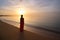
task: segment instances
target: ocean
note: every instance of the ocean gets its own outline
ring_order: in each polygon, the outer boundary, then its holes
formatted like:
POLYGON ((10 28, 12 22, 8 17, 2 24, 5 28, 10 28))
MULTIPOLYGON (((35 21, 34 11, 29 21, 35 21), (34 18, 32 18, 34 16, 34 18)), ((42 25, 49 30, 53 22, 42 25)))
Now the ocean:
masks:
MULTIPOLYGON (((56 31, 60 32, 60 13, 37 13, 33 14, 35 13, 29 13, 31 14, 24 15, 25 24, 30 26, 33 27, 40 28, 38 27, 45 29, 43 28, 56 31)), ((20 21, 20 16, 16 15, 14 16, 4 16, 0 17, 0 19, 4 19, 17 22, 19 23, 20 21)))

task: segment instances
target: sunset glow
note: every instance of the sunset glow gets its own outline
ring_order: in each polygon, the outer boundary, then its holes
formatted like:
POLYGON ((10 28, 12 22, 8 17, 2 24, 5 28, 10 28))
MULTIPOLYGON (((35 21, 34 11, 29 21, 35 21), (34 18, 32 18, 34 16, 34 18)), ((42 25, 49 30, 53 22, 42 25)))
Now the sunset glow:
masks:
POLYGON ((21 9, 19 9, 19 14, 23 15, 25 12, 25 10, 21 9))

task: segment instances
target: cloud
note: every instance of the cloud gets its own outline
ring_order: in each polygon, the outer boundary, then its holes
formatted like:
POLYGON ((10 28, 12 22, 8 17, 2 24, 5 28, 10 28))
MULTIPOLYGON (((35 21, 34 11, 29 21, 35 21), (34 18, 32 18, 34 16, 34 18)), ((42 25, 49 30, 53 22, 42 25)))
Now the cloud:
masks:
POLYGON ((60 0, 23 0, 22 2, 19 0, 0 0, 0 8, 11 9, 19 8, 21 6, 25 7, 25 8, 35 11, 33 10, 38 11, 42 11, 40 10, 45 11, 59 11, 60 6, 59 8, 60 3, 59 5, 60 1, 59 3, 60 0))

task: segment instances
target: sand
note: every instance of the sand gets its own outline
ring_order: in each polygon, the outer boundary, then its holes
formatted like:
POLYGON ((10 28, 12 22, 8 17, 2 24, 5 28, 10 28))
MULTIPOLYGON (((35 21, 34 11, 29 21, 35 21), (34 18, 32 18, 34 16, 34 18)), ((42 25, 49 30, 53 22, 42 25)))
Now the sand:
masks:
POLYGON ((1 21, 0 19, 0 40, 60 40, 60 39, 56 38, 51 38, 42 36, 31 32, 26 30, 23 31, 25 32, 21 32, 19 31, 20 29, 14 26, 1 21))

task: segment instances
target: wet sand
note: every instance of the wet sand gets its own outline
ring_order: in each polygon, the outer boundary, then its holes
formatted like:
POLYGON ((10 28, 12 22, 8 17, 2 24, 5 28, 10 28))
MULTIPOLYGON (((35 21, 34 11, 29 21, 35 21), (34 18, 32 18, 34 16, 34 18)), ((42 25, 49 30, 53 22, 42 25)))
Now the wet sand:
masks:
POLYGON ((0 40, 60 40, 59 38, 51 38, 43 36, 33 33, 29 31, 24 30, 24 32, 20 32, 19 30, 20 29, 14 26, 1 21, 0 19, 0 40))

